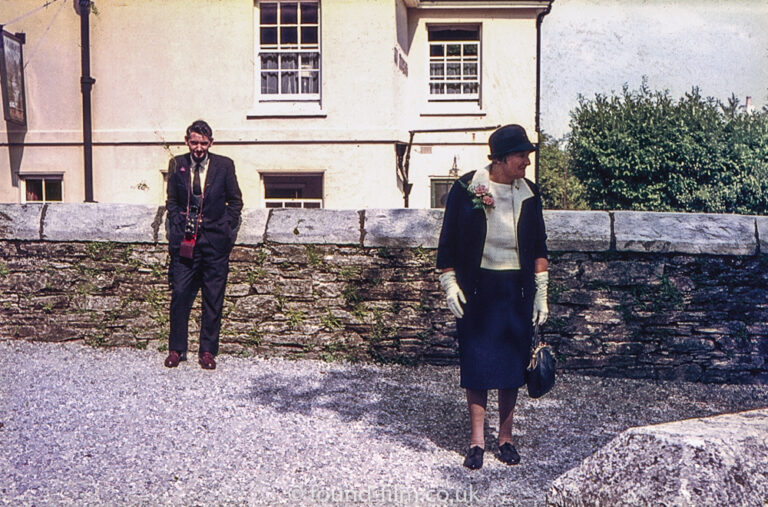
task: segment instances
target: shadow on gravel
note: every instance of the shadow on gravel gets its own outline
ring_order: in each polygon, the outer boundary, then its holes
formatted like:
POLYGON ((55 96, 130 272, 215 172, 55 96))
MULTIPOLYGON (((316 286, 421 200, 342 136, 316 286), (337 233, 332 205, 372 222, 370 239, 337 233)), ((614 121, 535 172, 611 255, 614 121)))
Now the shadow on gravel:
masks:
MULTIPOLYGON (((516 411, 514 433, 523 462, 519 467, 503 468, 503 475, 495 478, 506 481, 519 481, 522 487, 520 501, 541 502, 552 481, 593 453, 626 428, 764 407, 768 407, 768 385, 721 385, 560 375, 554 392, 539 400, 532 400, 521 392, 516 411)), ((469 431, 463 390, 459 389, 457 369, 443 369, 352 367, 348 371, 330 365, 327 371, 307 373, 297 378, 296 373, 255 377, 247 396, 252 402, 271 407, 282 413, 298 413, 309 415, 318 410, 332 410, 345 422, 362 421, 376 428, 379 434, 416 448, 423 447, 424 437, 441 448, 457 453, 456 463, 446 463, 441 472, 446 478, 466 483, 468 472, 460 466, 469 431)), ((498 414, 493 393, 489 405, 490 430, 486 432, 487 450, 496 450, 495 430, 498 414)), ((484 475, 473 473, 470 480, 493 481, 493 471, 484 471, 484 475)), ((496 458, 486 453, 487 462, 496 458)))
POLYGON ((330 367, 327 371, 311 373, 299 378, 294 375, 266 375, 253 379, 249 399, 259 404, 272 407, 282 413, 297 413, 309 415, 318 410, 334 411, 344 422, 363 421, 379 430, 381 435, 395 439, 413 447, 424 446, 421 437, 425 437, 441 448, 460 453, 464 452, 469 429, 463 392, 457 387, 458 382, 448 369, 428 379, 420 378, 418 370, 380 371, 365 367, 343 370, 330 367))

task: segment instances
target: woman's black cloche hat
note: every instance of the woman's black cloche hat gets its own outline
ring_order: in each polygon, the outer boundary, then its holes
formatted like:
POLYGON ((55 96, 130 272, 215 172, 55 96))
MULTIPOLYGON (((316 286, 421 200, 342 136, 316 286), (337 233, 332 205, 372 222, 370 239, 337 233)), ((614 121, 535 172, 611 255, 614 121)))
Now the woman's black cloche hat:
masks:
POLYGON ((511 124, 500 127, 492 133, 489 139, 490 154, 489 159, 497 158, 513 152, 526 152, 535 151, 536 147, 529 141, 525 130, 522 126, 515 124, 511 124))

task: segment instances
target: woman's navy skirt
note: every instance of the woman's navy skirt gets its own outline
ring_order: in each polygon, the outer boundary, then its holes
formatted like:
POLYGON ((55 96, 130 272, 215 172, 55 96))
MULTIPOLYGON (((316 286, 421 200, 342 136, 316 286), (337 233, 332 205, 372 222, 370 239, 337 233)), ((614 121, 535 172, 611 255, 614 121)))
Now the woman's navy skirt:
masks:
POLYGON ((525 382, 524 373, 530 358, 530 349, 532 330, 531 318, 532 312, 531 304, 524 304, 519 270, 482 270, 476 294, 466 294, 468 300, 464 307, 464 317, 457 320, 459 348, 461 387, 479 390, 520 388, 525 382))

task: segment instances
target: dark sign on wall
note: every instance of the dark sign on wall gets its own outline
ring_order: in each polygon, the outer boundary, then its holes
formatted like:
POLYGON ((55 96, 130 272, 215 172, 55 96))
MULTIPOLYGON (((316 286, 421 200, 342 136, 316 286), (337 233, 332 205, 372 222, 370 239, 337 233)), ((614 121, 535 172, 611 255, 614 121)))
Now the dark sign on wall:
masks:
POLYGON ((23 38, 0 31, 0 79, 5 120, 22 125, 26 125, 26 113, 23 56, 23 38))

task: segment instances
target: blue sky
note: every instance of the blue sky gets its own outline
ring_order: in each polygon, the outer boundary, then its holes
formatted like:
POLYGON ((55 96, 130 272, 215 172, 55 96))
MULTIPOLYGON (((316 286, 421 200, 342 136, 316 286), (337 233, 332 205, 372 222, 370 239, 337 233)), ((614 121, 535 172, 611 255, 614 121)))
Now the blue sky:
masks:
POLYGON ((734 92, 743 102, 748 94, 759 109, 768 101, 768 0, 555 0, 551 13, 544 20, 542 27, 542 47, 541 126, 543 130, 559 138, 568 132, 569 113, 576 106, 579 93, 590 99, 597 93, 620 92, 625 83, 633 89, 639 88, 645 75, 652 90, 669 90, 672 97, 678 98, 697 85, 704 96, 711 96, 726 101, 734 92))

